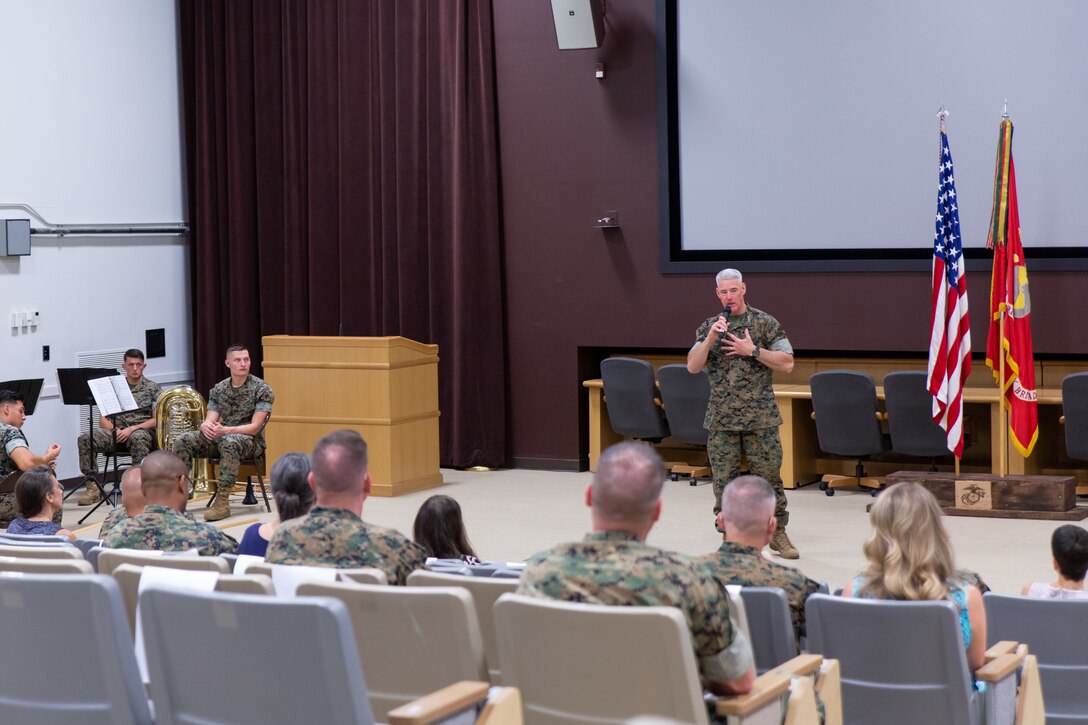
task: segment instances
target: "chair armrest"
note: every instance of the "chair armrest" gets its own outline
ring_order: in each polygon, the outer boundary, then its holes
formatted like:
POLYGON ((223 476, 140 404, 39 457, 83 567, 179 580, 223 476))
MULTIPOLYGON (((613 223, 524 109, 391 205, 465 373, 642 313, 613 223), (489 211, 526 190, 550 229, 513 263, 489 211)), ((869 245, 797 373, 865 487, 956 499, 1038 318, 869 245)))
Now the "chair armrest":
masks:
POLYGON ((467 708, 486 697, 490 687, 490 683, 471 681, 461 681, 419 698, 388 712, 388 725, 428 725, 467 708))
POLYGON ((491 695, 477 720, 476 725, 522 725, 523 721, 522 708, 522 703, 519 689, 515 687, 502 687, 498 692, 491 695))
POLYGON ((787 676, 811 676, 816 674, 824 661, 823 655, 815 654, 801 654, 783 663, 777 667, 773 668, 773 672, 787 676))
POLYGON ((774 671, 769 671, 755 679, 752 689, 748 694, 718 698, 715 704, 715 710, 718 715, 741 717, 746 716, 762 707, 775 698, 780 697, 789 690, 790 678, 786 675, 780 674, 774 671))
POLYGON ((1013 653, 1017 650, 1018 643, 1014 641, 1005 640, 997 642, 984 652, 985 661, 988 662, 1002 655, 1013 653))
POLYGON ((1024 660, 1024 654, 1014 654, 1010 653, 1001 655, 984 665, 975 672, 975 679, 981 681, 994 683, 1000 681, 1018 669, 1024 660))

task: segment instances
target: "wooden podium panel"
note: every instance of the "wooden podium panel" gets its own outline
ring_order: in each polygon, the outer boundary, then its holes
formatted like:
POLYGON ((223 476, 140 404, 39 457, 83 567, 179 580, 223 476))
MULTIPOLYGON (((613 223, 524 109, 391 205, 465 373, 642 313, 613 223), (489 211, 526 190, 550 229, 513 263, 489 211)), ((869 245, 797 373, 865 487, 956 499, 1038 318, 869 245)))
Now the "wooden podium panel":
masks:
POLYGON ((443 479, 439 469, 438 346, 419 343, 402 337, 333 337, 276 335, 262 338, 264 378, 276 394, 275 408, 266 430, 268 459, 270 463, 289 450, 311 452, 316 441, 331 431, 344 428, 357 430, 368 442, 370 472, 373 482, 372 495, 393 496, 442 485, 443 479))

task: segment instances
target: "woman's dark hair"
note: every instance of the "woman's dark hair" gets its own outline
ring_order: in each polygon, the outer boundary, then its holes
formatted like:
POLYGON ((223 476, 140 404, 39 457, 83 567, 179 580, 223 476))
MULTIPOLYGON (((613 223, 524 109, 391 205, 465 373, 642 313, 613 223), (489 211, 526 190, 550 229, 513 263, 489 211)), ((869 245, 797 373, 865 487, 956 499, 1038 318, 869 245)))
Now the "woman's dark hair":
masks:
POLYGON ((22 518, 29 518, 38 514, 44 509, 46 496, 53 490, 53 483, 54 477, 51 469, 45 465, 40 465, 25 471, 15 484, 15 497, 18 510, 22 518))
POLYGON ((309 455, 301 452, 289 452, 282 455, 272 466, 270 474, 270 486, 276 503, 280 521, 285 521, 305 515, 313 505, 315 497, 314 491, 309 484, 308 475, 312 469, 309 455))
POLYGON ((1051 543, 1052 553, 1058 565, 1060 574, 1066 578, 1078 582, 1083 580, 1088 572, 1088 531, 1078 526, 1072 525, 1063 525, 1053 531, 1051 543))
POLYGON ((434 495, 423 502, 416 516, 413 527, 413 537, 416 543, 424 547, 428 555, 437 558, 458 558, 475 555, 466 533, 459 504, 453 499, 444 495, 434 495))

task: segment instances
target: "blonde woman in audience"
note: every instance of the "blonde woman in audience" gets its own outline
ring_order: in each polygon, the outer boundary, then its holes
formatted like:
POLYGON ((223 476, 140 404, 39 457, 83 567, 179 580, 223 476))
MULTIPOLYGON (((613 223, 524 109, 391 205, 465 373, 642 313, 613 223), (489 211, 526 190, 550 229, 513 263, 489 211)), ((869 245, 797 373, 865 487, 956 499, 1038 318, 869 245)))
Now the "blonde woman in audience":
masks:
POLYGON ((942 523, 940 510, 935 497, 919 484, 911 481, 891 485, 878 496, 871 509, 870 521, 874 531, 862 548, 869 562, 866 569, 844 588, 843 596, 895 600, 949 600, 957 606, 968 664, 973 671, 983 665, 986 639, 986 618, 981 593, 975 585, 964 581, 956 569, 950 541, 942 523))
POLYGON ((1038 598, 1073 599, 1088 599, 1084 584, 1085 576, 1088 571, 1088 531, 1073 525, 1062 525, 1054 531, 1051 538, 1052 564, 1058 575, 1058 581, 1052 584, 1038 582, 1025 585, 1021 591, 1022 595, 1038 598))

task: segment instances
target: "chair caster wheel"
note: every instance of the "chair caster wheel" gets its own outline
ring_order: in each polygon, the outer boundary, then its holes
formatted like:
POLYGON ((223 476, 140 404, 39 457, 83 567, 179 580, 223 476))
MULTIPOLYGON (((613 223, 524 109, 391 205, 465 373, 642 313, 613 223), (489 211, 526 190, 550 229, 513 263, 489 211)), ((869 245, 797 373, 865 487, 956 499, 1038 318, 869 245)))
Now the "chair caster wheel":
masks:
POLYGON ((875 498, 876 497, 880 494, 882 489, 872 489, 870 493, 871 497, 875 498))
POLYGON ((819 490, 824 491, 828 491, 829 487, 827 482, 820 482, 818 485, 819 490))
POLYGON ((677 474, 671 474, 670 479, 675 482, 679 480, 679 475, 677 474))
POLYGON ((698 486, 698 481, 694 478, 689 481, 689 486, 694 487, 698 486))
POLYGON ((830 488, 825 488, 824 490, 826 496, 830 497, 835 495, 835 490, 830 488))

